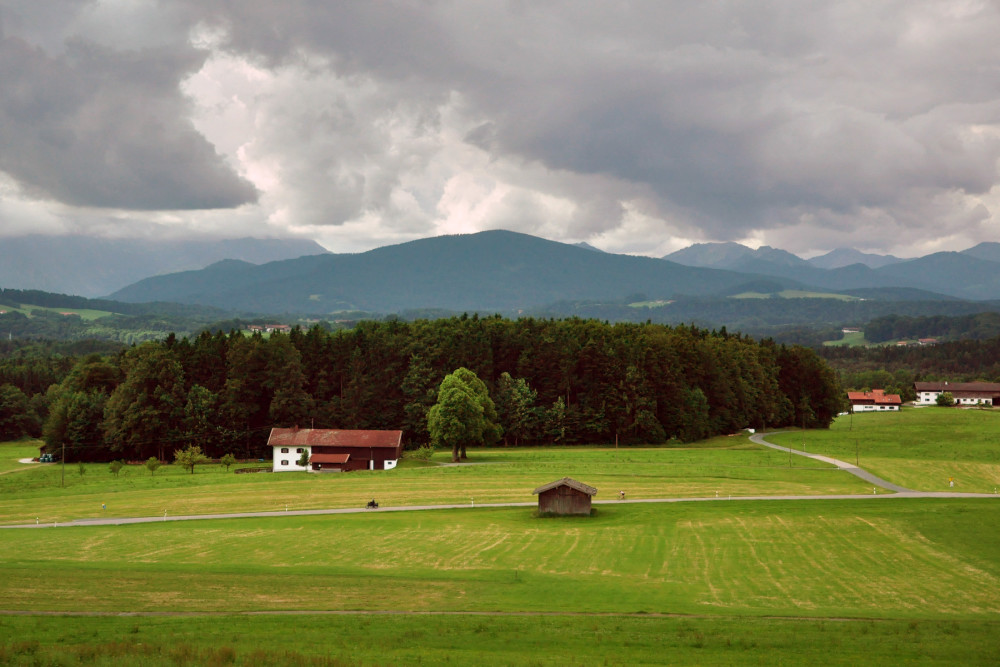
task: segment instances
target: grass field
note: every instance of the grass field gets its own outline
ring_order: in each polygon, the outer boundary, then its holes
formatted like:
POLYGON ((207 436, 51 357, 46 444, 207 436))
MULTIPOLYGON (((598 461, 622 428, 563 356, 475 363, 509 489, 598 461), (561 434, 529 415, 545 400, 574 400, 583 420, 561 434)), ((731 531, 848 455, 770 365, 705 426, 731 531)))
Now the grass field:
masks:
POLYGON ((37 311, 44 311, 54 313, 70 313, 77 316, 86 321, 91 321, 114 314, 109 311, 86 309, 58 308, 22 304, 19 308, 8 306, 0 307, 2 309, 14 312, 20 312, 30 317, 37 311))
MULTIPOLYGON (((428 633, 435 636, 424 654, 410 646, 408 657, 359 641, 349 655, 361 664, 435 663, 436 646, 456 648, 456 664, 590 664, 597 655, 610 664, 658 663, 657 646, 685 650, 673 663, 775 662, 758 650, 784 650, 790 664, 811 654, 814 664, 830 664, 823 643, 851 647, 841 657, 857 657, 887 638, 926 663, 934 643, 942 665, 960 654, 964 664, 987 664, 1000 646, 1000 533, 980 529, 1000 522, 1000 504, 987 500, 864 501, 772 501, 609 505, 591 519, 536 519, 527 508, 230 520, 0 532, 0 609, 102 612, 387 611, 434 612, 553 612, 554 618, 463 617, 343 619, 280 617, 273 622, 294 637, 300 624, 321 628, 376 623, 386 635, 397 626, 411 629, 407 639, 423 647, 428 633), (644 619, 651 614, 692 615, 684 619, 644 619), (491 661, 472 657, 499 645, 491 661)), ((275 652, 291 644, 243 635, 237 628, 260 621, 225 619, 75 619, 30 618, 33 627, 70 635, 72 642, 96 651, 103 643, 123 640, 112 628, 136 627, 133 644, 167 622, 195 640, 190 664, 201 664, 196 652, 220 647, 204 635, 215 636, 249 654, 258 645, 275 652)), ((300 653, 350 648, 346 638, 335 633, 311 649, 305 641, 295 645, 300 653)), ((10 648, 27 620, 0 616, 10 648)), ((882 664, 898 664, 899 653, 881 648, 882 664)), ((159 651, 181 650, 178 642, 159 637, 159 651)))
MULTIPOLYGON (((394 471, 321 476, 301 473, 236 475, 208 465, 192 475, 168 466, 151 478, 143 468, 114 479, 104 465, 66 468, 66 488, 60 487, 58 465, 0 475, 0 515, 20 522, 37 507, 64 518, 112 513, 158 515, 166 505, 172 514, 238 509, 280 509, 287 498, 294 506, 356 507, 374 495, 385 505, 532 499, 531 488, 567 474, 599 487, 599 500, 626 488, 630 498, 710 497, 734 488, 736 498, 701 503, 601 503, 591 518, 540 519, 528 508, 490 508, 166 522, 130 525, 0 530, 0 638, 0 663, 18 665, 411 665, 774 664, 801 665, 993 665, 1000 650, 1000 499, 871 498, 869 486, 846 473, 804 461, 755 445, 741 435, 681 448, 558 448, 470 450, 474 466, 450 467, 412 462, 394 471), (859 493, 853 500, 740 500, 738 495, 859 493), (106 616, 40 616, 39 611, 106 616)), ((768 439, 853 461, 855 442, 862 467, 911 488, 948 489, 946 472, 958 481, 957 491, 984 490, 1000 465, 1000 412, 927 409, 839 418, 829 431, 791 431, 768 439)), ((0 473, 19 469, 15 459, 33 453, 31 442, 0 445, 0 473)))
POLYGON ((1000 410, 986 410, 922 407, 890 413, 861 413, 837 418, 829 430, 790 432, 768 436, 770 441, 798 449, 824 454, 849 462, 858 462, 861 467, 902 486, 921 491, 954 491, 988 493, 1000 490, 1000 410), (954 479, 955 487, 950 486, 949 479, 954 479))
POLYGON ((842 294, 821 292, 814 292, 798 290, 784 290, 774 293, 748 292, 733 295, 729 298, 744 299, 763 299, 776 297, 789 299, 802 298, 823 298, 844 301, 856 301, 860 299, 854 296, 842 294))
POLYGON ((847 347, 862 346, 870 345, 866 339, 863 332, 853 332, 843 334, 842 338, 830 341, 824 341, 823 346, 838 347, 843 346, 847 347))
POLYGON ((37 457, 39 454, 39 441, 31 440, 24 440, 15 442, 0 443, 0 474, 18 471, 29 471, 36 467, 19 463, 19 459, 37 457))
MULTIPOLYGON (((63 472, 58 464, 23 474, 0 475, 0 523, 46 523, 104 516, 149 516, 251 511, 359 507, 375 496, 383 507, 430 504, 530 502, 533 488, 567 475, 582 480, 600 489, 598 499, 615 497, 619 490, 626 490, 629 498, 644 498, 782 495, 865 493, 869 488, 858 479, 823 463, 798 458, 789 468, 787 455, 751 443, 745 435, 712 439, 692 447, 609 448, 581 447, 470 449, 470 460, 478 465, 454 467, 405 465, 395 470, 323 475, 300 473, 237 475, 213 465, 198 467, 193 475, 175 466, 164 466, 152 478, 143 466, 128 466, 114 479, 105 464, 88 464, 82 477, 75 463, 65 466, 65 488, 61 487, 63 472)), ((435 453, 435 463, 448 461, 448 453, 435 453)), ((1 453, 13 445, 0 445, 1 453)))
POLYGON ((984 639, 1000 630, 996 623, 971 621, 790 620, 741 618, 572 617, 566 616, 302 616, 163 618, 0 618, 0 636, 24 637, 0 648, 0 660, 6 665, 113 665, 117 667, 195 665, 588 665, 987 665, 995 662, 997 642, 984 639))

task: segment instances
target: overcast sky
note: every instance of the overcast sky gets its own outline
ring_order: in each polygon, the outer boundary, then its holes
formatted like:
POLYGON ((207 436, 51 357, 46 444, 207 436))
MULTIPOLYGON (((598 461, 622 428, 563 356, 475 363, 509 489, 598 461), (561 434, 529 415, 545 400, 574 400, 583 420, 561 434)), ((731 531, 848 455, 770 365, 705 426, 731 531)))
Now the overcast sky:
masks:
POLYGON ((244 0, 0 0, 0 236, 34 232, 106 235, 300 236, 315 239, 334 252, 351 252, 430 236, 503 228, 567 242, 585 241, 607 251, 660 256, 699 241, 728 241, 772 245, 808 256, 843 246, 910 257, 1000 239, 1000 3, 992 1, 666 1, 514 0, 503 2, 244 0))

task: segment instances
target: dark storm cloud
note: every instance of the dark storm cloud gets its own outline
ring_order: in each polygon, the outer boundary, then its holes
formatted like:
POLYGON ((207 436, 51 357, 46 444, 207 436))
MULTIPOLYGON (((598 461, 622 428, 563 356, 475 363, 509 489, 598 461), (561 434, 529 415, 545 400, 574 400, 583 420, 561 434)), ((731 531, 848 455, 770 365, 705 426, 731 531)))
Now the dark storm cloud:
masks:
POLYGON ((188 104, 179 91, 179 81, 199 69, 206 55, 187 47, 119 51, 76 37, 65 43, 57 56, 14 35, 0 35, 0 169, 16 179, 28 194, 74 205, 142 210, 226 208, 256 200, 256 189, 238 176, 190 122, 188 104))
POLYGON ((179 0, 139 3, 50 3, 53 11, 19 0, 20 11, 0 50, 0 168, 24 186, 65 202, 141 209, 224 207, 255 200, 256 192, 229 165, 236 164, 262 188, 261 210, 278 224, 343 230, 385 240, 460 227, 464 215, 480 226, 544 227, 551 238, 579 240, 614 233, 622 250, 642 250, 641 242, 626 246, 628 233, 712 240, 781 238, 791 250, 808 250, 812 239, 849 244, 858 239, 888 247, 905 231, 919 242, 961 237, 973 243, 998 233, 1000 132, 1000 7, 989 1, 798 2, 548 1, 473 2, 422 0, 320 3, 304 0, 179 0), (112 29, 116 16, 127 14, 129 29, 112 29), (887 230, 887 238, 872 242, 872 226, 887 230))
POLYGON ((1000 144, 995 133, 969 134, 969 126, 998 122, 998 12, 993 3, 663 3, 528 3, 387 2, 342 4, 329 11, 308 3, 240 2, 210 3, 206 16, 229 29, 229 47, 280 62, 303 50, 328 54, 335 69, 432 90, 459 90, 487 123, 468 135, 468 141, 492 151, 538 161, 554 169, 601 175, 648 188, 664 207, 683 211, 711 237, 737 238, 751 230, 797 223, 806 210, 851 228, 849 213, 875 207, 893 215, 920 191, 983 194, 995 185, 1000 144))

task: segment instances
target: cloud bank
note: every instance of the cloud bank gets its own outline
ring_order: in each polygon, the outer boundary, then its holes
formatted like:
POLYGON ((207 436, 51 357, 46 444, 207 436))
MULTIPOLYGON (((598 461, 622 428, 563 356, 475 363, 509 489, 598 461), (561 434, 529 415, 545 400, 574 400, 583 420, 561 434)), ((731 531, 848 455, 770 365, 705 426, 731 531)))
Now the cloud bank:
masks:
POLYGON ((609 251, 661 255, 694 242, 713 240, 768 244, 807 254, 843 246, 907 255, 962 248, 1000 237, 1000 10, 994 2, 691 3, 679 2, 422 2, 334 3, 206 0, 77 2, 6 1, 0 11, 0 233, 40 230, 125 234, 303 235, 338 251, 354 251, 431 235, 506 228, 568 242, 585 241, 609 251))

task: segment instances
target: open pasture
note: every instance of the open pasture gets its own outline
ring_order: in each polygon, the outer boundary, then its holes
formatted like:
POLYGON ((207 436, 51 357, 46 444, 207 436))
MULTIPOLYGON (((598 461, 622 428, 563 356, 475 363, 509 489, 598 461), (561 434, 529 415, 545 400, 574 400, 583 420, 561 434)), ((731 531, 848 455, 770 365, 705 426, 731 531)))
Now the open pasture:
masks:
MULTIPOLYGON (((790 462, 785 454, 753 444, 743 434, 683 447, 612 448, 573 447, 469 449, 470 465, 447 466, 448 453, 437 452, 431 465, 408 462, 394 470, 340 474, 276 473, 237 475, 217 465, 198 466, 192 475, 176 466, 165 466, 152 475, 142 466, 127 466, 116 479, 105 464, 88 464, 82 477, 76 464, 67 464, 63 489, 61 466, 50 466, 27 475, 0 475, 0 523, 61 522, 81 518, 202 514, 231 512, 360 507, 374 496, 383 507, 396 506, 533 501, 533 488, 564 476, 577 478, 600 489, 598 499, 612 499, 623 489, 629 498, 697 497, 764 495, 811 495, 865 493, 870 489, 858 479, 828 465, 799 458, 790 462)), ((0 445, 0 453, 10 445, 0 445)))
POLYGON ((848 462, 858 462, 861 467, 883 478, 908 488, 923 491, 951 491, 991 493, 1000 488, 1000 410, 992 410, 922 407, 904 409, 900 412, 862 413, 838 417, 829 430, 791 431, 767 436, 769 441, 789 447, 827 455, 848 462), (949 478, 954 478, 955 487, 949 485, 949 478))
POLYGON ((994 665, 1000 624, 989 621, 814 620, 694 617, 431 615, 355 615, 225 616, 203 617, 138 618, 0 617, 0 662, 11 666, 48 664, 129 667, 175 667, 179 665, 479 665, 773 665, 818 666, 893 665, 994 665))
POLYGON ((602 505, 591 519, 537 519, 530 508, 474 509, 305 517, 286 517, 0 531, 0 609, 119 611, 273 611, 308 610, 503 611, 894 618, 999 618, 1000 604, 1000 534, 982 527, 1000 525, 1000 503, 989 499, 947 500, 864 499, 852 500, 776 501, 729 501, 602 505))
POLYGON ((309 664, 310 656, 327 659, 316 664, 776 664, 992 664, 1000 647, 1000 535, 982 528, 1000 522, 1000 504, 989 499, 864 500, 736 501, 604 505, 589 519, 537 519, 528 508, 487 509, 208 521, 0 531, 0 609, 98 612, 211 613, 219 616, 68 618, 0 616, 0 657, 10 664, 34 664, 48 652, 90 664, 309 664), (374 612, 360 616, 322 615, 343 610, 374 612))
POLYGON ((19 463, 20 459, 37 457, 39 453, 39 449, 40 441, 34 440, 20 440, 22 441, 9 442, 0 444, 0 474, 18 471, 28 471, 35 467, 19 463))
POLYGON ((5 310, 20 312, 30 317, 37 311, 66 315, 74 315, 78 316, 85 321, 91 321, 114 314, 109 311, 86 309, 47 307, 26 304, 21 304, 20 307, 5 306, 5 310))

